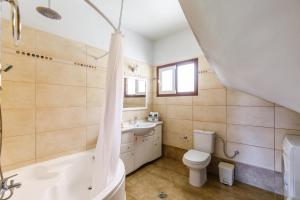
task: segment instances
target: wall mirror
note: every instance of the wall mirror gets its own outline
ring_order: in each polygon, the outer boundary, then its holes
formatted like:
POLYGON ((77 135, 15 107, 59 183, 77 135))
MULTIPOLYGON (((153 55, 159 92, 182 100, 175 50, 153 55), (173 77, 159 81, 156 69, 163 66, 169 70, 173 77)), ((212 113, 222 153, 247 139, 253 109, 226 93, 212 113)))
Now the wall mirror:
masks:
POLYGON ((147 81, 145 78, 133 77, 125 77, 124 80, 124 92, 123 109, 130 110, 146 109, 147 101, 147 81))

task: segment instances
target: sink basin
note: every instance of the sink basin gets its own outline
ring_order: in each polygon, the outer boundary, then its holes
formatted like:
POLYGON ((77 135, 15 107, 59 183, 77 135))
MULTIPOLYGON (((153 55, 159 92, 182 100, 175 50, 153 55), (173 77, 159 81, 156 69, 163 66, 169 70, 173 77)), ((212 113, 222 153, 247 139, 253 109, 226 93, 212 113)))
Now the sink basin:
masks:
POLYGON ((138 122, 138 123, 134 125, 134 130, 133 130, 135 135, 140 136, 146 135, 150 133, 152 129, 155 129, 153 128, 157 125, 155 123, 149 122, 138 122))

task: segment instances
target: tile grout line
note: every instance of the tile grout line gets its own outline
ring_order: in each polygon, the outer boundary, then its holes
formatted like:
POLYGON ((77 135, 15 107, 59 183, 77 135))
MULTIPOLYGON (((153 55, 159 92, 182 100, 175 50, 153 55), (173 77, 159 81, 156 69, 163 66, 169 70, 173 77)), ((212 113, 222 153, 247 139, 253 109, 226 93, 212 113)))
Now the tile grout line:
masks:
MULTIPOLYGON (((35 72, 34 78, 35 90, 35 104, 34 111, 35 121, 34 125, 35 135, 35 164, 37 161, 37 61, 38 60, 34 59, 34 64, 35 68, 34 66, 35 72)), ((35 52, 37 48, 37 43, 35 39, 35 52)), ((35 32, 35 36, 37 36, 37 31, 33 31, 35 32)))

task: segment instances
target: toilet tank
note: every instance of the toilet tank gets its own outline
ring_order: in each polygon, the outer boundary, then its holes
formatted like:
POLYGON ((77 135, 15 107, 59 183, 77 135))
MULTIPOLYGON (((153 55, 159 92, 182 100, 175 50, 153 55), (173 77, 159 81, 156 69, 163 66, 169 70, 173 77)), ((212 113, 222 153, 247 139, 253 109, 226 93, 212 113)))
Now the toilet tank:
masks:
POLYGON ((198 130, 194 130, 193 135, 193 145, 194 149, 198 150, 203 152, 210 153, 210 154, 214 152, 215 138, 215 132, 211 131, 198 130))

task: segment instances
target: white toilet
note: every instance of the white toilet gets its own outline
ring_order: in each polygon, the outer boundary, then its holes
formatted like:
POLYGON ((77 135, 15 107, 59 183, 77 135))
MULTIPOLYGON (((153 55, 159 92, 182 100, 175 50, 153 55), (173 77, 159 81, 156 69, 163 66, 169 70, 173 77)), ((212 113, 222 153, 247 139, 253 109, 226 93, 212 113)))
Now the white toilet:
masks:
POLYGON ((193 135, 193 149, 185 153, 183 157, 183 163, 190 169, 189 176, 189 183, 194 186, 197 187, 201 187, 207 180, 206 168, 210 162, 211 160, 211 155, 214 151, 215 137, 215 132, 209 131, 198 130, 194 130, 193 135))

